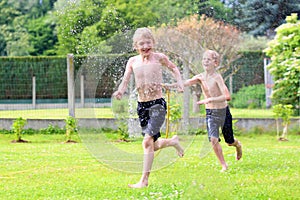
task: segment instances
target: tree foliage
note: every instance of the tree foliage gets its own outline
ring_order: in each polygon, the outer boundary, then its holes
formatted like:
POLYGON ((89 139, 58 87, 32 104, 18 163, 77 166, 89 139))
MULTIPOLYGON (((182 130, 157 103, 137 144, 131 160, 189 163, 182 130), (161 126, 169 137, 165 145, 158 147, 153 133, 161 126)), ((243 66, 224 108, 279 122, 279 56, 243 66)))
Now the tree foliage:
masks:
MULTIPOLYGON (((45 49, 46 45, 39 45, 42 43, 36 35, 37 27, 42 27, 48 24, 43 21, 37 19, 45 17, 48 11, 52 9, 53 4, 56 0, 45 0, 41 3, 38 1, 12 0, 4 0, 0 2, 0 27, 1 31, 0 36, 0 55, 5 56, 15 56, 36 55, 41 53, 41 48, 43 52, 44 51, 54 46, 52 44, 45 49)), ((54 33, 54 28, 49 31, 38 31, 43 40, 45 37, 48 39, 53 37, 54 33)), ((49 28, 44 27, 45 30, 49 28)), ((49 27, 55 27, 53 25, 49 27)))
POLYGON ((281 104, 285 105, 290 104, 299 112, 300 88, 300 28, 300 22, 297 18, 297 14, 293 14, 285 19, 288 22, 280 26, 276 30, 276 35, 274 39, 268 43, 268 48, 265 49, 266 54, 271 57, 271 62, 268 67, 274 79, 275 83, 274 89, 272 93, 272 99, 275 104, 281 104))
POLYGON ((119 49, 120 45, 115 46, 115 44, 128 44, 127 37, 119 37, 124 33, 129 36, 128 32, 144 26, 151 27, 170 26, 174 26, 185 17, 196 15, 205 15, 210 18, 229 24, 237 23, 244 30, 255 35, 262 35, 266 33, 266 30, 271 30, 281 24, 286 15, 294 11, 299 12, 299 5, 298 0, 225 0, 129 0, 74 0, 70 1, 62 0, 0 0, 0 56, 25 55, 65 55, 66 53, 83 54, 95 54, 111 52, 121 52, 128 51, 127 47, 119 49), (122 40, 118 42, 118 38, 122 40))
POLYGON ((233 63, 239 56, 238 49, 239 51, 240 35, 240 31, 236 27, 221 21, 215 20, 204 15, 201 16, 197 15, 192 15, 194 16, 187 17, 179 21, 176 26, 162 27, 156 30, 157 43, 160 49, 166 49, 180 56, 190 63, 191 73, 195 75, 202 71, 201 67, 201 58, 205 49, 211 49, 217 51, 221 56, 221 64, 219 70, 223 73, 229 70, 233 72, 237 70, 238 66, 233 65, 233 63))
POLYGON ((227 23, 232 23, 233 21, 233 11, 232 6, 230 7, 226 5, 219 0, 199 0, 197 1, 197 5, 198 11, 197 9, 197 14, 201 15, 205 15, 210 18, 213 18, 219 21, 223 21, 227 23))
POLYGON ((285 17, 291 14, 296 12, 300 13, 300 5, 298 0, 245 0, 245 3, 241 2, 240 11, 235 13, 237 14, 235 20, 243 30, 248 32, 253 35, 257 36, 258 35, 268 35, 272 36, 272 34, 275 28, 284 23, 285 17))
MULTIPOLYGON (((58 53, 61 54, 71 53, 78 54, 94 53, 104 49, 109 50, 109 48, 104 41, 110 38, 116 34, 130 29, 134 29, 141 26, 149 26, 154 25, 157 20, 156 14, 148 7, 144 6, 147 2, 140 0, 133 1, 119 0, 118 1, 114 0, 107 1, 99 0, 87 0, 81 1, 69 2, 62 6, 59 6, 63 9, 58 9, 58 53)), ((58 6, 60 1, 58 1, 58 6)))

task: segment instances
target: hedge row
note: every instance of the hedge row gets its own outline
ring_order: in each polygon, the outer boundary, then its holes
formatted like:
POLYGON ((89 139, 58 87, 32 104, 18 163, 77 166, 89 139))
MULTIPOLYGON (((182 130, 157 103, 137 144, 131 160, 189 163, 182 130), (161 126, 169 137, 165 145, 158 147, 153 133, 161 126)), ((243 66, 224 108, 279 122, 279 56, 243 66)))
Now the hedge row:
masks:
MULTIPOLYGON (((56 99, 67 98, 67 57, 60 57, 52 56, 50 57, 0 57, 0 99, 32 99, 32 77, 36 76, 36 99, 56 99)), ((125 60, 126 61, 130 55, 111 55, 109 56, 75 56, 74 59, 75 74, 81 73, 79 74, 92 73, 98 76, 97 79, 96 87, 91 93, 87 92, 87 97, 97 97, 95 98, 107 97, 111 95, 109 90, 114 89, 116 82, 124 71, 125 60)), ((89 91, 91 83, 86 82, 85 86, 85 90, 89 91)))
MULTIPOLYGON (((0 57, 0 99, 32 99, 32 77, 36 76, 36 91, 37 99, 67 99, 67 57, 49 57, 0 57)), ((131 55, 115 55, 92 56, 74 56, 75 73, 85 75, 85 98, 105 98, 110 97, 115 87, 119 82, 124 72, 124 68, 128 59, 131 55)), ((233 77, 233 91, 235 92, 244 86, 259 84, 264 83, 263 58, 264 56, 262 52, 242 52, 242 57, 235 62, 240 66, 240 70, 233 77)), ((79 87, 76 87, 76 97, 81 93, 79 87)), ((78 75, 75 80, 80 80, 78 75)))

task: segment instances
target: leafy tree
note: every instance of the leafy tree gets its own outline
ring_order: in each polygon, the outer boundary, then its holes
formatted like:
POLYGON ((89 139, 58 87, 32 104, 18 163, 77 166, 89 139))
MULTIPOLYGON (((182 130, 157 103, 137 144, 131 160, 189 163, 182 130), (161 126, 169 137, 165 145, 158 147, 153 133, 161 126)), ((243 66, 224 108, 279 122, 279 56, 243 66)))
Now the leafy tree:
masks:
POLYGON ((68 53, 81 54, 99 52, 102 47, 106 50, 110 48, 102 41, 106 40, 119 33, 127 30, 134 29, 141 26, 149 26, 154 25, 157 20, 157 15, 148 7, 144 5, 149 1, 141 0, 132 1, 122 0, 112 0, 108 1, 98 0, 88 0, 84 1, 83 0, 75 2, 70 2, 58 1, 56 5, 59 14, 58 17, 58 25, 57 29, 58 33, 58 54, 64 54, 68 53))
POLYGON ((242 51, 261 51, 267 47, 267 43, 271 40, 264 36, 258 36, 254 37, 253 35, 248 34, 244 32, 242 35, 241 50, 242 51))
MULTIPOLYGON (((234 26, 225 23, 221 21, 217 21, 211 18, 205 16, 193 15, 194 16, 187 17, 179 21, 176 27, 171 26, 167 27, 163 26, 154 30, 154 32, 157 42, 156 41, 157 47, 160 51, 164 51, 174 57, 174 56, 184 63, 184 67, 188 67, 191 74, 194 75, 198 74, 204 70, 201 67, 201 58, 205 49, 211 49, 217 51, 221 56, 221 63, 219 69, 221 73, 229 72, 227 76, 223 79, 226 79, 236 73, 239 68, 239 66, 232 64, 239 56, 240 31, 234 26)), ((197 111, 196 102, 200 99, 201 93, 199 87, 195 87, 193 92, 196 97, 194 100, 194 111, 197 111)), ((182 66, 182 63, 178 64, 182 66)))
POLYGON ((231 63, 239 57, 238 53, 240 41, 240 31, 234 26, 224 23, 225 22, 215 20, 204 15, 201 16, 197 15, 193 15, 183 19, 178 22, 176 27, 168 26, 170 27, 160 27, 155 32, 158 47, 162 50, 167 50, 176 54, 190 63, 190 69, 192 74, 195 75, 202 71, 199 67, 201 63, 201 57, 204 49, 212 49, 218 52, 222 56, 222 61, 220 69, 222 73, 231 69, 232 73, 239 69, 231 63))
POLYGON ((278 140, 283 141, 287 141, 288 127, 288 126, 290 123, 290 119, 293 113, 293 106, 289 104, 290 105, 286 105, 278 104, 274 106, 273 105, 273 109, 274 115, 276 119, 277 134, 278 140), (279 137, 279 118, 283 119, 282 120, 283 130, 282 135, 283 136, 279 137))
POLYGON ((1 33, 0 34, 0 56, 6 56, 7 55, 6 48, 6 43, 4 35, 1 33))
POLYGON ((196 2, 198 8, 197 13, 200 15, 205 15, 208 17, 213 18, 217 20, 220 20, 225 22, 230 23, 233 21, 233 13, 232 9, 226 6, 225 1, 224 3, 219 0, 197 0, 197 4, 196 2))
POLYGON ((5 50, 9 56, 23 56, 30 55, 30 51, 34 50, 32 46, 29 42, 29 35, 25 27, 24 26, 26 20, 24 16, 22 15, 20 16, 15 18, 12 24, 10 25, 2 25, 2 28, 3 32, 6 42, 6 48, 5 50))
POLYGON ((30 55, 36 56, 45 54, 47 55, 51 54, 49 50, 53 49, 57 41, 57 37, 54 33, 55 27, 55 25, 48 17, 44 16, 46 17, 41 17, 36 19, 30 20, 27 21, 29 22, 25 25, 28 31, 29 37, 29 41, 33 48, 33 49, 30 53, 30 55))
MULTIPOLYGON (((33 21, 43 15, 53 7, 54 0, 44 0, 42 4, 38 1, 12 0, 4 0, 0 2, 0 13, 1 11, 0 20, 1 35, 0 38, 0 55, 16 56, 33 55, 41 54, 45 45, 39 45, 43 43, 43 41, 37 41, 44 37, 48 37, 49 40, 49 35, 55 35, 52 28, 52 30, 46 34, 42 31, 37 31, 38 28, 42 28, 41 20, 33 21), (31 30, 26 29, 31 26, 31 30)), ((48 43, 46 49, 48 49, 52 46, 48 43)), ((49 26, 43 27, 45 30, 49 28, 49 26)), ((47 22, 46 25, 50 25, 47 22)))
POLYGON ((274 29, 283 23, 286 16, 296 12, 300 13, 300 5, 298 0, 247 0, 243 3, 240 4, 241 12, 237 13, 240 15, 236 15, 235 20, 243 30, 248 32, 253 35, 257 36, 258 35, 268 35, 272 36, 274 29))
POLYGON ((12 23, 15 17, 20 16, 21 14, 21 12, 19 11, 13 6, 8 3, 8 0, 4 0, 0 1, 0 14, 1 12, 0 19, 0 25, 7 25, 12 23))
POLYGON ((155 12, 158 16, 157 22, 157 26, 161 25, 162 24, 176 25, 177 21, 187 16, 198 13, 197 12, 197 8, 198 0, 163 0, 165 1, 157 0, 153 0, 149 2, 149 7, 152 7, 153 12, 155 12))
POLYGON ((300 45, 300 22, 297 18, 297 14, 293 14, 285 19, 288 22, 280 26, 276 30, 276 35, 274 39, 268 43, 268 47, 264 50, 267 55, 271 57, 271 62, 268 67, 273 78, 275 83, 272 94, 272 100, 274 104, 282 104, 284 105, 291 104, 295 110, 299 112, 300 88, 300 45))
MULTIPOLYGON (((67 55, 65 54, 69 53, 79 54, 82 53, 77 51, 80 41, 81 34, 84 28, 85 27, 91 25, 89 19, 93 17, 92 13, 93 11, 92 7, 93 3, 89 0, 82 3, 78 3, 75 1, 59 1, 55 4, 57 16, 57 32, 58 42, 57 44, 58 54, 67 55)), ((101 11, 99 11, 98 15, 102 15, 101 11)))

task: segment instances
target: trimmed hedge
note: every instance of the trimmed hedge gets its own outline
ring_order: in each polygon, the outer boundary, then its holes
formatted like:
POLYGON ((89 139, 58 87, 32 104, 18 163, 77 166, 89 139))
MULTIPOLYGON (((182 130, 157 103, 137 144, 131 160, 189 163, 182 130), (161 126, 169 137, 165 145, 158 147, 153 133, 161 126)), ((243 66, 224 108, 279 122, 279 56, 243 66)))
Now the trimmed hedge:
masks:
MULTIPOLYGON (((67 58, 62 56, 42 56, 40 57, 0 57, 0 100, 27 99, 32 99, 32 77, 36 76, 36 99, 67 99, 67 58)), ((92 56, 74 56, 74 64, 76 76, 76 80, 75 84, 78 84, 79 76, 81 74, 85 75, 85 84, 84 89, 86 98, 110 98, 115 88, 119 83, 125 69, 126 62, 132 54, 125 54, 123 55, 115 54, 110 55, 92 56)), ((235 62, 242 68, 233 76, 233 91, 237 92, 241 87, 264 83, 264 75, 263 60, 264 56, 262 52, 242 52, 242 57, 235 62)), ((75 87, 76 97, 80 97, 80 87, 75 87)))
POLYGON ((264 84, 264 65, 263 61, 265 57, 264 53, 260 51, 244 51, 246 52, 241 52, 241 57, 233 63, 241 67, 240 68, 239 71, 235 74, 233 76, 233 82, 232 80, 233 88, 233 93, 235 93, 245 86, 255 85, 260 84, 264 84))
MULTIPOLYGON (((53 56, 48 57, 42 56, 44 57, 0 57, 0 99, 32 99, 32 77, 36 76, 36 99, 67 99, 67 57, 53 56)), ((125 63, 128 59, 130 55, 107 55, 103 56, 74 56, 74 60, 75 74, 93 73, 98 76, 97 79, 96 88, 91 92, 87 92, 87 98, 103 98, 110 97, 117 81, 118 81, 123 74, 125 66, 125 63)), ((85 83, 85 90, 89 91, 90 83, 85 83)))

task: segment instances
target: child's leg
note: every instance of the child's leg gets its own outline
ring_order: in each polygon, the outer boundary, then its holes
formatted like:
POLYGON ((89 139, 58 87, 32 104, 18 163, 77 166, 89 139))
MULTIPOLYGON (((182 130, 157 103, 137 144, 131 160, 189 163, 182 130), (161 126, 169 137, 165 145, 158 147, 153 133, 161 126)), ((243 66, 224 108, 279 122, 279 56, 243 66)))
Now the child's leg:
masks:
POLYGON ((154 145, 153 138, 147 134, 144 137, 143 143, 142 143, 144 151, 144 158, 143 173, 141 178, 139 182, 135 184, 129 184, 128 186, 132 188, 140 188, 147 187, 148 185, 148 181, 149 177, 153 162, 154 156, 154 145))
POLYGON ((173 146, 177 151, 178 156, 183 157, 184 153, 184 151, 182 147, 181 147, 179 143, 179 139, 177 135, 173 136, 172 138, 168 139, 161 139, 161 138, 157 140, 154 144, 154 151, 156 151, 163 148, 171 146, 173 146))
POLYGON ((230 144, 227 145, 236 147, 236 159, 239 160, 242 158, 242 146, 241 142, 236 139, 235 139, 234 143, 230 144))
POLYGON ((219 142, 219 138, 211 137, 210 140, 214 151, 222 167, 222 171, 226 171, 228 168, 228 166, 225 161, 223 154, 222 148, 219 142))
POLYGON ((229 107, 227 107, 226 110, 226 116, 224 124, 222 128, 222 132, 226 143, 230 146, 235 146, 236 148, 236 159, 239 160, 241 159, 242 155, 242 146, 240 142, 236 139, 234 137, 233 132, 232 119, 232 115, 231 115, 229 107))

